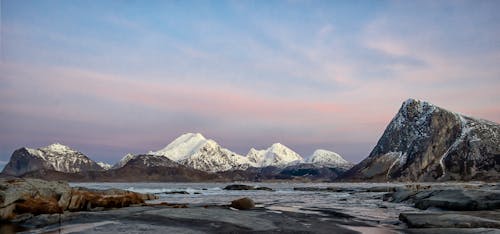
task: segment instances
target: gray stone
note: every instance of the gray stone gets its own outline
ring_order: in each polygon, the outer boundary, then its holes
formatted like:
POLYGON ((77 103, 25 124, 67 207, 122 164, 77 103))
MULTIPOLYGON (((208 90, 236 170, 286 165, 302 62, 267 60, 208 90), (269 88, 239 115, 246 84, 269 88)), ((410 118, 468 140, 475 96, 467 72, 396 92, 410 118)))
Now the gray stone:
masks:
POLYGON ((500 221, 493 220, 474 216, 461 214, 443 213, 400 213, 399 219, 407 224, 409 228, 500 228, 500 221))

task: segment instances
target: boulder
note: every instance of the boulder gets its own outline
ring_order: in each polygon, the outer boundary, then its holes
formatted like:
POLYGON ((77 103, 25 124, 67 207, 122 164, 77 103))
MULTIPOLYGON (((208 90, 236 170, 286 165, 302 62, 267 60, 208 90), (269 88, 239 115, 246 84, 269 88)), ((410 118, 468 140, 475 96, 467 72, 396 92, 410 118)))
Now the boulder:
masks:
POLYGON ((441 213, 400 213, 399 219, 407 224, 409 228, 500 228, 500 221, 493 220, 474 216, 461 214, 441 213))
POLYGON ((251 209, 255 207, 254 201, 251 199, 247 197, 246 197, 232 201, 230 207, 232 207, 241 210, 246 210, 251 209))

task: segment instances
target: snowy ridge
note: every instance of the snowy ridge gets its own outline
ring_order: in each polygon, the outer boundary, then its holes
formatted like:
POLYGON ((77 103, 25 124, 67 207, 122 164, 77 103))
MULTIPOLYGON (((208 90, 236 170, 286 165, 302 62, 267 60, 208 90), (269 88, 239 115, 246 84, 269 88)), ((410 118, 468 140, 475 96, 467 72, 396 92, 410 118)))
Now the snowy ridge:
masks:
POLYGON ((303 163, 304 159, 297 153, 285 146, 280 143, 276 143, 272 145, 267 149, 263 150, 257 150, 253 148, 249 151, 247 155, 247 159, 256 167, 264 167, 271 166, 280 167, 284 167, 296 164, 303 163))
POLYGON ((316 150, 315 150, 313 154, 308 158, 307 162, 310 163, 320 166, 326 166, 342 168, 349 168, 353 166, 353 163, 351 163, 347 161, 337 153, 331 151, 320 149, 316 150))

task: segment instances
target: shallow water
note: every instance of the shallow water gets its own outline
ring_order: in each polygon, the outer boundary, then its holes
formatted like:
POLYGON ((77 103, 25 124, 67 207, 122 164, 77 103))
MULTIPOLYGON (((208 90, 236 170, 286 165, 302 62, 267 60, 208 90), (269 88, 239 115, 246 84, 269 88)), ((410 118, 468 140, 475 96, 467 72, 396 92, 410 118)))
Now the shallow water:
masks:
POLYGON ((392 223, 397 222, 399 213, 406 211, 417 211, 416 209, 407 204, 401 203, 401 204, 382 201, 381 197, 385 192, 339 192, 317 191, 297 191, 292 188, 297 187, 317 187, 321 188, 334 186, 355 188, 394 185, 395 184, 354 183, 350 184, 346 183, 339 184, 331 183, 244 183, 244 184, 262 187, 274 188, 275 192, 258 190, 252 191, 233 191, 223 190, 224 187, 231 183, 72 183, 71 186, 79 186, 97 189, 117 188, 144 193, 156 193, 160 198, 149 203, 156 203, 162 202, 175 203, 200 204, 211 204, 224 205, 228 204, 233 200, 243 197, 249 197, 255 201, 257 205, 273 211, 287 211, 309 213, 317 213, 316 209, 331 209, 357 217, 364 220, 370 220, 377 221, 381 223, 392 223), (164 192, 171 192, 173 191, 186 191, 191 194, 164 194, 164 192))

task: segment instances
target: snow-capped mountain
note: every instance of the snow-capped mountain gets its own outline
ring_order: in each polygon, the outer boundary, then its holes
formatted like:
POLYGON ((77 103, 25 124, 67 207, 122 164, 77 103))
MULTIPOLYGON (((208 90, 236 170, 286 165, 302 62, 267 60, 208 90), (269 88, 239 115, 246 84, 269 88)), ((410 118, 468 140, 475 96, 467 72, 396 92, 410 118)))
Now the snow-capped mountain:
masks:
POLYGON ((44 169, 70 173, 73 173, 85 171, 93 171, 103 170, 103 168, 95 162, 80 152, 74 150, 67 146, 57 143, 36 149, 26 148, 22 148, 17 150, 13 153, 9 162, 5 167, 2 173, 17 176, 22 175, 28 172, 44 169))
POLYGON ((220 146, 213 140, 207 139, 199 133, 186 133, 176 139, 161 150, 147 152, 151 155, 163 156, 181 164, 200 170, 211 172, 225 171, 239 169, 245 169, 249 167, 250 163, 246 158, 220 146))
POLYGON ((296 164, 303 163, 304 159, 297 153, 285 146, 279 143, 275 143, 268 148, 264 150, 258 150, 251 148, 247 155, 247 159, 253 166, 258 167, 264 167, 271 166, 280 167, 284 167, 296 164))
POLYGON ((111 169, 112 167, 113 166, 109 164, 104 162, 97 162, 97 163, 102 169, 107 170, 111 169))
POLYGON ((498 181, 500 177, 499 153, 500 149, 500 124, 489 121, 473 118, 449 111, 424 101, 409 99, 403 103, 400 109, 385 130, 382 136, 368 157, 343 175, 344 180, 373 181, 386 181, 390 180, 409 181, 434 181, 457 180, 485 180, 498 181))
POLYGON ((345 160, 345 159, 338 154, 334 152, 326 150, 320 149, 316 150, 315 150, 313 154, 308 158, 307 162, 318 166, 331 167, 342 168, 347 169, 351 168, 354 164, 345 160))

